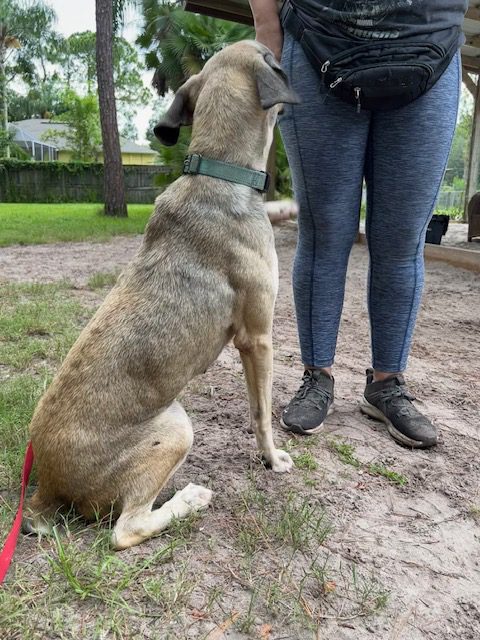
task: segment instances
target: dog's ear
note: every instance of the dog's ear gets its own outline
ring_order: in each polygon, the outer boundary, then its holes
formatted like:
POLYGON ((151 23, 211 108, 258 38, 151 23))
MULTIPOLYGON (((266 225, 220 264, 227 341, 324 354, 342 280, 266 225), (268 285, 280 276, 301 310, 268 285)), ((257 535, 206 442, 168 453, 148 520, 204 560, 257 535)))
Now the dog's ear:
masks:
POLYGON ((299 98, 289 86, 288 79, 285 73, 271 52, 269 51, 262 56, 256 72, 256 80, 261 106, 265 110, 279 103, 285 103, 294 104, 299 103, 299 98))
POLYGON ((178 139, 181 126, 188 126, 192 124, 195 106, 199 91, 199 82, 198 75, 190 78, 187 82, 182 85, 176 93, 173 101, 169 108, 154 129, 154 134, 163 145, 170 146, 175 145, 178 139))

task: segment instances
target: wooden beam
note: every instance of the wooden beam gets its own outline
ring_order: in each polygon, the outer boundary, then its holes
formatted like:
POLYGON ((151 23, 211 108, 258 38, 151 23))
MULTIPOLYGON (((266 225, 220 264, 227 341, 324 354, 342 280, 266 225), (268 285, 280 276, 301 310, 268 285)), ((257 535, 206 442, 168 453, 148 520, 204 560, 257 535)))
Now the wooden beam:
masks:
POLYGON ((480 48, 480 34, 476 34, 474 35, 466 35, 466 38, 465 45, 477 48, 480 48))
POLYGON ((466 13, 465 18, 473 20, 480 21, 480 8, 469 8, 466 13))
POLYGON ((472 130, 470 144, 467 180, 465 197, 464 220, 466 220, 468 203, 477 190, 480 164, 480 80, 476 86, 472 130))
POLYGON ((230 0, 228 3, 220 0, 183 0, 183 6, 185 10, 209 16, 233 21, 249 25, 253 25, 253 19, 248 2, 243 2, 240 0, 230 0))
POLYGON ((475 81, 473 80, 465 69, 462 69, 462 78, 463 82, 471 94, 475 97, 476 91, 477 86, 475 81))
POLYGON ((478 57, 469 56, 462 53, 462 64, 463 68, 476 73, 480 73, 480 56, 478 57))

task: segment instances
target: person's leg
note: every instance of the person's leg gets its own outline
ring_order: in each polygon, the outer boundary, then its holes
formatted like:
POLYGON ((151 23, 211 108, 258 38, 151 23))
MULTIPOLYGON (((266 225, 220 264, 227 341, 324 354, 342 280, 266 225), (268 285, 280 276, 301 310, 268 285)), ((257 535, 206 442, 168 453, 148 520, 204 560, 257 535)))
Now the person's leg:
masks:
MULTIPOLYGON (((369 286, 368 291, 374 376, 373 383, 396 379, 391 375, 403 372, 406 367, 424 282, 424 248, 426 231, 444 175, 456 123, 460 82, 459 56, 457 56, 433 88, 414 102, 401 109, 373 114, 366 163, 367 197, 367 237, 370 256, 369 286)), ((433 445, 434 435, 431 425, 424 419, 423 426, 426 431, 426 441, 433 445)))
MULTIPOLYGON (((337 336, 343 302, 346 272, 350 251, 358 230, 363 172, 370 120, 369 112, 357 114, 355 108, 329 95, 305 56, 301 46, 286 32, 282 61, 282 65, 301 101, 298 105, 285 105, 285 111, 279 122, 292 174, 295 197, 299 206, 299 224, 298 243, 293 272, 293 287, 302 359, 306 369, 329 371, 334 359, 337 336)), ((318 419, 313 416, 313 423, 306 428, 319 427, 318 419)), ((284 413, 284 426, 290 427, 284 413)), ((328 394, 333 395, 333 389, 327 389, 328 394)))

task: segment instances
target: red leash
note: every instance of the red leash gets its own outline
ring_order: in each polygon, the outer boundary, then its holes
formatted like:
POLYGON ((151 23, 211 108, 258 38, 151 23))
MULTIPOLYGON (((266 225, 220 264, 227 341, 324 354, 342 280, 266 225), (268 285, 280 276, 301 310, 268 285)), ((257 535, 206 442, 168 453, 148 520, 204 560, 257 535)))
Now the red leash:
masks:
POLYGON ((33 449, 30 441, 27 446, 22 472, 21 491, 19 505, 13 525, 2 549, 0 553, 0 584, 2 584, 7 573, 16 547, 21 527, 23 506, 26 490, 34 458, 33 449))

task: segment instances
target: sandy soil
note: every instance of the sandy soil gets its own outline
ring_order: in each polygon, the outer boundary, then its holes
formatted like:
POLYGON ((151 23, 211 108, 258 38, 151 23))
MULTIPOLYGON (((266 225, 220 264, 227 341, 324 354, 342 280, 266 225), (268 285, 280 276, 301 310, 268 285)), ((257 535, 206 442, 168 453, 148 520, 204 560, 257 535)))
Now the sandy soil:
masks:
MULTIPOLYGON (((361 415, 357 406, 364 386, 364 368, 369 365, 369 344, 365 292, 367 250, 356 244, 351 255, 346 301, 337 352, 336 383, 336 412, 327 420, 325 434, 312 451, 320 468, 312 473, 317 485, 307 490, 325 509, 335 528, 325 545, 337 562, 354 562, 366 572, 372 572, 391 593, 385 610, 370 618, 356 617, 346 621, 341 615, 322 618, 317 633, 279 629, 272 620, 271 640, 314 638, 359 640, 378 638, 393 640, 467 640, 480 638, 480 522, 477 518, 480 505, 480 367, 479 350, 480 324, 479 275, 434 262, 428 264, 426 289, 407 376, 410 388, 421 399, 419 405, 438 427, 442 438, 436 450, 412 452, 393 443, 381 425, 361 415), (381 462, 408 478, 408 484, 402 488, 342 463, 326 443, 333 436, 354 444, 356 457, 365 462, 381 462)), ((252 461, 253 437, 245 432, 247 405, 239 358, 229 346, 210 370, 191 385, 183 400, 194 421, 196 442, 187 462, 177 474, 173 484, 180 488, 189 481, 208 483, 214 490, 213 506, 200 521, 204 551, 197 564, 205 585, 218 584, 225 590, 224 607, 248 607, 248 591, 228 568, 237 567, 238 557, 231 543, 231 523, 238 494, 246 485, 246 472, 252 461)), ((53 281, 66 278, 81 287, 92 273, 111 271, 125 264, 137 248, 140 238, 117 238, 106 244, 83 243, 1 249, 0 254, 0 278, 18 281, 53 281)), ((299 384, 301 373, 289 276, 295 247, 295 227, 288 222, 275 230, 280 267, 280 289, 274 327, 275 353, 274 410, 277 443, 288 440, 278 427, 279 413, 299 384)), ((307 491, 301 471, 280 477, 261 469, 257 474, 267 493, 307 491)), ((198 619, 185 637, 203 638, 209 623, 198 619)), ((224 637, 237 640, 253 636, 230 630, 224 637)), ((28 540, 19 551, 19 559, 28 555, 28 540)))

